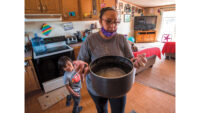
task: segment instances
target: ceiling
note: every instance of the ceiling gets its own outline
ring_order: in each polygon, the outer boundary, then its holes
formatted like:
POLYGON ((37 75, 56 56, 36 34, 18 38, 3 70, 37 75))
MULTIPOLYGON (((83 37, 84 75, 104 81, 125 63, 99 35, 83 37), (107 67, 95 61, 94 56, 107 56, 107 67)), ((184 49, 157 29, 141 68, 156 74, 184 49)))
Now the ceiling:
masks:
POLYGON ((175 0, 123 0, 129 2, 130 2, 136 5, 143 7, 154 7, 159 6, 170 5, 175 4, 175 0))

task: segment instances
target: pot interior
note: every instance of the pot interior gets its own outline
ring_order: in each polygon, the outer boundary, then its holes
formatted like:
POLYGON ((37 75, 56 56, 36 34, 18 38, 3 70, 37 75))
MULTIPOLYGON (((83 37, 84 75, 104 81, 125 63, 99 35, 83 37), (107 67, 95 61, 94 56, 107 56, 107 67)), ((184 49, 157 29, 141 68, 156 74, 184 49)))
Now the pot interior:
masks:
POLYGON ((121 77, 127 74, 132 71, 133 67, 133 65, 131 61, 123 57, 117 56, 105 56, 103 57, 102 57, 98 59, 91 63, 90 68, 91 66, 91 71, 96 75, 101 77, 110 78, 116 78, 121 77))

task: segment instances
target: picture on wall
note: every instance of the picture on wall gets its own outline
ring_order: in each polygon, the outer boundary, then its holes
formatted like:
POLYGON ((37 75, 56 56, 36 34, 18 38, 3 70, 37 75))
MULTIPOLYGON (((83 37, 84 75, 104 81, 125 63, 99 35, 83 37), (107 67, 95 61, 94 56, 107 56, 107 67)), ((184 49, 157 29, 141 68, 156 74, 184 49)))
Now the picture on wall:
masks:
POLYGON ((142 9, 138 9, 138 13, 143 13, 143 10, 142 9))
POLYGON ((118 15, 117 20, 121 21, 121 10, 119 9, 117 9, 117 13, 118 15))
POLYGON ((134 16, 135 7, 133 5, 132 7, 131 11, 132 9, 131 16, 131 17, 135 17, 134 16))
POLYGON ((69 23, 65 23, 63 24, 64 28, 64 32, 65 31, 73 29, 73 23, 71 22, 67 22, 69 23))
POLYGON ((131 12, 131 8, 130 4, 125 4, 124 8, 124 12, 129 13, 131 12))
POLYGON ((133 5, 131 8, 132 12, 134 12, 135 8, 133 5))
POLYGON ((119 4, 119 8, 120 10, 123 9, 123 3, 121 1, 119 4))
POLYGON ((131 17, 134 17, 134 12, 132 12, 131 15, 131 17))
POLYGON ((138 13, 141 13, 141 9, 138 9, 138 13))
POLYGON ((135 7, 135 11, 134 12, 138 13, 138 9, 139 8, 135 7))
POLYGON ((124 14, 124 22, 130 22, 131 16, 130 14, 124 14))

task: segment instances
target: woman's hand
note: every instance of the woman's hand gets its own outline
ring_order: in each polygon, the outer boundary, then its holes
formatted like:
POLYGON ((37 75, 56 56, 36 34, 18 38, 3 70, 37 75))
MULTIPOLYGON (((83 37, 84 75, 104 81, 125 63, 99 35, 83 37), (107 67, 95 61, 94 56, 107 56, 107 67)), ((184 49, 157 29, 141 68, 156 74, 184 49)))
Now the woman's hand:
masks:
POLYGON ((134 63, 134 67, 137 68, 141 67, 140 66, 144 67, 147 62, 146 55, 145 53, 142 54, 137 56, 137 58, 133 59, 131 59, 134 63), (134 61, 134 60, 135 60, 136 61, 134 61))
POLYGON ((78 72, 81 76, 81 81, 83 82, 85 77, 89 72, 89 68, 87 63, 83 61, 79 60, 75 60, 77 61, 73 61, 74 66, 77 73, 78 72))

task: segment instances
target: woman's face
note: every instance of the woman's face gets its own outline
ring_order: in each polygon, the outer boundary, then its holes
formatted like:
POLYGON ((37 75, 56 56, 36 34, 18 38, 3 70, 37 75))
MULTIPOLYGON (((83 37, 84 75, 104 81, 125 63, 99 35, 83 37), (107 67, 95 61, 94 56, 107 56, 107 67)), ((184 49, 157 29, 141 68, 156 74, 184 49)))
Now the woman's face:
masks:
POLYGON ((99 20, 100 24, 106 31, 111 32, 115 32, 117 29, 117 25, 119 22, 117 19, 117 12, 115 11, 109 10, 107 11, 103 14, 102 19, 99 20))

